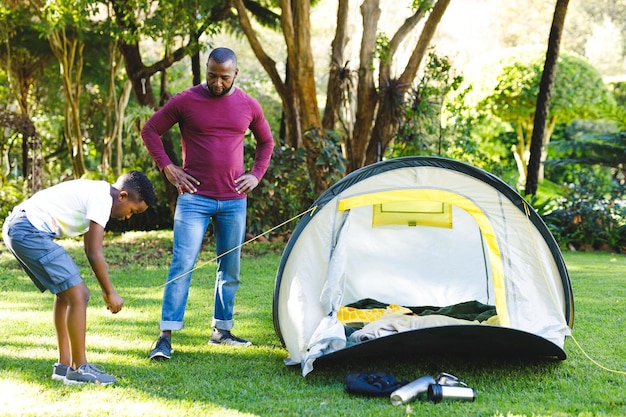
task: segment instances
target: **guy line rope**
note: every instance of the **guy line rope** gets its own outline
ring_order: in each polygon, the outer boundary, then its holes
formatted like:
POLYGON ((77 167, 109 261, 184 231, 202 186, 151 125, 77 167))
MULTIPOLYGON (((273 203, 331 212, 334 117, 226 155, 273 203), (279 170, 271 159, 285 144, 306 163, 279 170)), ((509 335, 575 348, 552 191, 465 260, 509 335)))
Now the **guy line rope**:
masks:
MULTIPOLYGON (((186 271, 156 287, 158 289, 163 288, 169 284, 180 279, 190 273, 214 262, 221 257, 244 246, 277 229, 303 216, 308 213, 313 213, 318 206, 313 206, 308 209, 279 224, 244 242, 205 262, 198 264, 193 268, 186 271)), ((140 298, 137 297, 124 303, 126 307, 140 298)))

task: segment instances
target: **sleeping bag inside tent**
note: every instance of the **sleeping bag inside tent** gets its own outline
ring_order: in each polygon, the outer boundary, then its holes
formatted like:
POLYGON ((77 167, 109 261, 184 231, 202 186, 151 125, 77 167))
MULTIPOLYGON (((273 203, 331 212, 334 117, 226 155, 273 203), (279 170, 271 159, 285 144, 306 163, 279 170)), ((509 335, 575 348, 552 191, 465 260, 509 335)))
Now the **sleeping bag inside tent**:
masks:
POLYGON ((303 375, 312 371, 315 360, 381 355, 450 352, 531 356, 565 359, 564 343, 573 326, 574 304, 570 280, 559 247, 542 219, 516 191, 494 175, 462 162, 436 157, 405 157, 379 162, 353 172, 326 190, 300 219, 284 250, 276 276, 273 303, 273 316, 275 331, 290 355, 284 363, 301 366, 303 375))

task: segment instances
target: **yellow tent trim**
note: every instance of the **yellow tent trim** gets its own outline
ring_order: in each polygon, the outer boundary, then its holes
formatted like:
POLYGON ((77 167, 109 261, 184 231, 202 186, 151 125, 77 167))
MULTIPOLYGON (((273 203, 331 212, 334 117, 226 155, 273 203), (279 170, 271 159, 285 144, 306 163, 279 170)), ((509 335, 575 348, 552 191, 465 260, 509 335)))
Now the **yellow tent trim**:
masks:
POLYGON ((458 194, 446 190, 434 189, 408 189, 406 190, 398 190, 378 192, 351 197, 340 200, 338 204, 338 211, 343 211, 362 206, 369 206, 377 204, 424 200, 445 203, 461 208, 471 215, 476 222, 485 240, 494 284, 496 310, 502 326, 510 326, 506 297, 502 259, 495 233, 491 224, 483 211, 470 200, 458 194))

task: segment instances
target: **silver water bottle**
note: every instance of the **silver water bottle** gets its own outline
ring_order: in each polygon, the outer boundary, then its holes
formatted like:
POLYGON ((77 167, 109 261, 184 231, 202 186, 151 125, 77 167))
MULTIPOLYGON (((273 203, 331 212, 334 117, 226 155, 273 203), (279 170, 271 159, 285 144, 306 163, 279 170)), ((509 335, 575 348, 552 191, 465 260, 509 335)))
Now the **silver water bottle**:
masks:
POLYGON ((432 384, 428 387, 427 394, 428 400, 438 403, 444 400, 469 401, 475 401, 476 393, 474 389, 466 386, 462 386, 458 385, 454 386, 436 384, 432 384))
POLYGON ((399 388, 391 393, 390 397, 392 405, 397 405, 406 404, 427 393, 429 386, 436 383, 436 382, 432 376, 425 375, 399 388))

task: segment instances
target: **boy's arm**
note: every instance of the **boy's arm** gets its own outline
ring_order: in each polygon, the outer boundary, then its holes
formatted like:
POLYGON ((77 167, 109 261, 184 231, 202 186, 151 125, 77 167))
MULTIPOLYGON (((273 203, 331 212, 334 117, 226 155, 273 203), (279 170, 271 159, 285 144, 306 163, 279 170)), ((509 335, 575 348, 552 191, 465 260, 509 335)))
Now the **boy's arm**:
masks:
POLYGON ((108 309, 114 314, 120 311, 123 305, 123 300, 114 289, 108 274, 108 268, 102 251, 102 247, 104 232, 104 227, 91 220, 89 230, 84 235, 84 250, 91 267, 95 274, 101 288, 103 297, 108 309))

